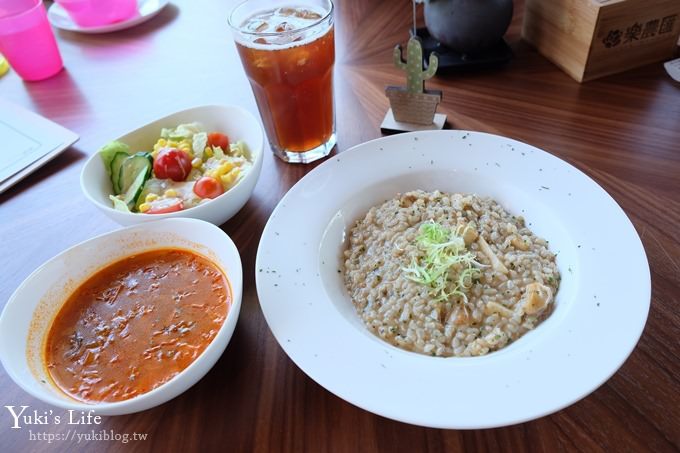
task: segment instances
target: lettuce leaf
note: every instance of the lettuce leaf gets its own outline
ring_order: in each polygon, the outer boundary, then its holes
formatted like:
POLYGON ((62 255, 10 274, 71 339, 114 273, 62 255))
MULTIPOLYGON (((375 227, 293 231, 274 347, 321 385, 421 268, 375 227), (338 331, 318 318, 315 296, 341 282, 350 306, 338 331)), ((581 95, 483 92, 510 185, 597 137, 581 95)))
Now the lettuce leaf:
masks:
POLYGON ((208 134, 205 132, 201 132, 194 134, 192 144, 193 153, 195 158, 203 159, 203 154, 208 142, 208 134))
POLYGON ((212 146, 213 154, 213 155, 216 160, 220 160, 225 158, 225 154, 221 147, 216 146, 212 146))
POLYGON ((130 213, 131 212, 128 206, 125 202, 113 195, 109 195, 110 200, 114 203, 113 204, 114 209, 119 211, 126 212, 130 213))
POLYGON ((243 157, 248 160, 252 162, 252 157, 249 150, 247 146, 243 141, 239 140, 238 142, 230 144, 230 151, 231 155, 239 157, 243 157))
POLYGON ((203 131, 201 124, 197 122, 182 124, 173 129, 171 128, 162 128, 161 133, 161 137, 165 139, 173 140, 177 141, 185 139, 192 139, 194 135, 203 131))
POLYGON ((121 152, 131 154, 129 146, 127 144, 117 141, 112 141, 104 146, 98 151, 104 163, 106 170, 110 177, 110 171, 111 163, 116 153, 121 152))

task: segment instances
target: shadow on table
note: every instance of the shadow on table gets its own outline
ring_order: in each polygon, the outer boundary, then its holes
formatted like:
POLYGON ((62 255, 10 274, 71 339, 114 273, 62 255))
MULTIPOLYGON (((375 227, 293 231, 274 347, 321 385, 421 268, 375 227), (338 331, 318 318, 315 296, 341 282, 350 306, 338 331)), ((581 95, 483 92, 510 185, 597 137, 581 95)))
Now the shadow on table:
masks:
MULTIPOLYGON (((33 104, 34 110, 38 113, 50 119, 57 118, 61 118, 71 115, 79 120, 79 124, 83 124, 90 117, 91 110, 91 106, 67 68, 65 68, 55 76, 37 83, 24 82, 24 87, 33 104)), ((68 127, 67 123, 61 125, 68 127)))
POLYGON ((31 173, 4 192, 0 194, 0 205, 36 185, 42 181, 63 170, 87 155, 83 152, 73 147, 71 147, 60 154, 40 168, 31 173))

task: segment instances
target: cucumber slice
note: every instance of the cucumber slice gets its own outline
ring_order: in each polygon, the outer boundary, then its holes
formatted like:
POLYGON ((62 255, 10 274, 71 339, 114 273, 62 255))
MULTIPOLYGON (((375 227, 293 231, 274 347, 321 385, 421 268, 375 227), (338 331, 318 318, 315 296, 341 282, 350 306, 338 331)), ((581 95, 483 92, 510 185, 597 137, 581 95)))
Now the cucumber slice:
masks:
POLYGON ((129 208, 131 210, 135 207, 136 203, 142 192, 145 184, 147 180, 150 176, 150 170, 146 172, 143 168, 137 175, 127 190, 124 197, 123 201, 129 208))
POLYGON ((126 193, 140 173, 144 173, 145 177, 144 182, 150 176, 153 165, 153 160, 150 154, 145 152, 140 152, 128 157, 124 160, 118 176, 118 186, 120 190, 120 193, 126 193))
POLYGON ((116 154, 119 152, 123 152, 129 155, 131 154, 129 146, 121 142, 116 141, 112 141, 103 146, 99 151, 99 154, 106 168, 106 170, 109 174, 111 176, 110 172, 111 168, 111 162, 116 154))
POLYGON ((116 152, 113 157, 110 164, 110 172, 113 189, 115 195, 119 195, 122 191, 119 185, 119 181, 120 173, 123 163, 130 155, 124 152, 116 152))

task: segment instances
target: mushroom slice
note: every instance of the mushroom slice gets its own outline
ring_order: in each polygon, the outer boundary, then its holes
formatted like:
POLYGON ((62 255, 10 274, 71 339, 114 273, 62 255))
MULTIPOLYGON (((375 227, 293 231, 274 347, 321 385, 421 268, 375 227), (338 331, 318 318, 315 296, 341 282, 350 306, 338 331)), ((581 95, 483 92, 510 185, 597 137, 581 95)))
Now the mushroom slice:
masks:
POLYGON ((534 282, 527 285, 523 303, 523 310, 526 314, 533 315, 538 313, 544 310, 552 300, 553 296, 552 289, 549 287, 537 282, 534 282))
POLYGON ((487 303, 484 309, 484 314, 488 316, 489 315, 496 313, 507 318, 512 317, 513 313, 510 309, 496 302, 491 301, 487 303))
POLYGON ((479 235, 475 228, 475 224, 471 222, 465 225, 461 225, 459 228, 462 232, 462 237, 466 246, 468 246, 477 239, 479 235))
POLYGON ((448 325, 452 324, 456 325, 460 325, 469 324, 471 320, 467 310, 463 309, 459 307, 454 310, 449 316, 447 323, 448 325))
POLYGON ((476 241, 479 243, 481 250, 489 259, 491 263, 494 270, 502 273, 507 275, 508 270, 491 249, 487 242, 484 239, 480 234, 476 241))
POLYGON ((412 191, 401 196, 400 201, 400 207, 410 207, 417 199, 417 197, 412 191))
POLYGON ((519 236, 515 235, 511 240, 511 243, 517 250, 526 251, 529 249, 528 243, 519 236))

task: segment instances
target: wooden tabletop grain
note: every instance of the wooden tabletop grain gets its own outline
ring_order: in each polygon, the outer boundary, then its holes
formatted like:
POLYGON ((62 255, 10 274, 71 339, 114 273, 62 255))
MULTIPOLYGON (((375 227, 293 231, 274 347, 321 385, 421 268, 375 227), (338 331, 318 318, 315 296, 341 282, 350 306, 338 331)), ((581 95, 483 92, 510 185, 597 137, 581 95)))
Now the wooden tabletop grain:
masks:
MULTIPOLYGON (((594 451, 677 451, 680 447, 680 85, 669 79, 660 63, 579 85, 520 40, 522 2, 517 0, 514 20, 507 37, 516 56, 503 70, 437 77, 428 85, 445 93, 441 110, 446 113, 453 128, 501 134, 542 148, 583 170, 610 193, 634 223, 649 257, 653 286, 650 316, 640 342, 622 368, 594 393, 564 410, 531 422, 499 429, 468 431, 428 429, 399 423, 365 412, 336 397, 304 375, 283 352, 269 331, 259 306, 254 281, 255 256, 261 232, 273 208, 288 189, 316 165, 287 165, 267 153, 262 174, 252 198, 237 216, 222 226, 239 247, 245 272, 243 307, 233 339, 217 365, 193 388, 160 407, 130 416, 105 417, 100 425, 75 428, 84 433, 94 429, 120 435, 147 434, 146 440, 39 441, 37 433, 65 434, 71 426, 53 424, 12 429, 9 411, 0 407, 0 451, 185 451, 212 450, 272 452, 443 451, 594 451)), ((153 20, 130 30, 100 36, 56 32, 66 69, 56 77, 39 83, 22 83, 13 72, 0 79, 0 96, 50 118, 81 135, 75 146, 0 197, 0 303, 4 304, 25 277, 46 260, 77 243, 118 227, 86 201, 79 188, 79 172, 86 158, 108 140, 166 113, 202 103, 239 104, 257 115, 255 103, 225 22, 233 1, 176 0, 153 20)), ((403 84, 402 74, 392 66, 391 47, 407 40, 411 17, 410 1, 346 0, 336 2, 336 92, 338 152, 380 135, 379 126, 388 106, 384 85, 403 84)), ((30 406, 30 410, 63 412, 29 397, 0 370, 0 405, 30 406)))

